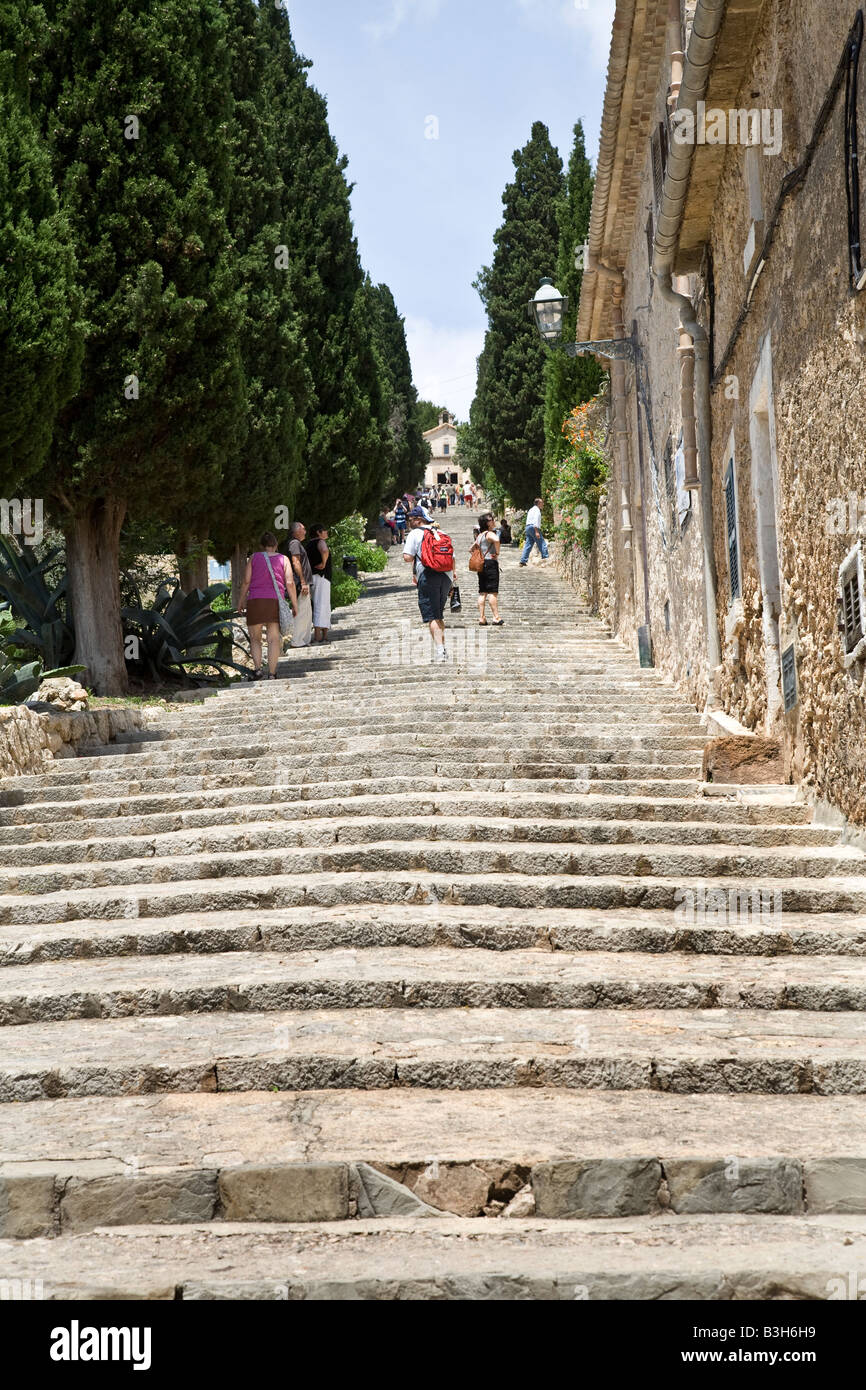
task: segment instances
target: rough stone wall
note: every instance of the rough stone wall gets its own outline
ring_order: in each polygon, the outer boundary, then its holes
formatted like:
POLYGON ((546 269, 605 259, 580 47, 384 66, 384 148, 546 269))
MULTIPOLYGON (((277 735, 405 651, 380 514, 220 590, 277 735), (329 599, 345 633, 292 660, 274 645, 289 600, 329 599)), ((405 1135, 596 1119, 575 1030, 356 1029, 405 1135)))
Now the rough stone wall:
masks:
POLYGON ((146 723, 150 712, 127 707, 98 709, 86 712, 66 713, 43 709, 36 710, 25 706, 0 707, 0 780, 26 774, 41 773, 57 757, 73 756, 86 745, 104 745, 114 740, 118 735, 140 728, 146 723))
MULTIPOLYGON (((700 506, 697 494, 693 495, 691 513, 680 527, 675 498, 671 499, 664 457, 669 444, 672 470, 681 427, 678 311, 663 300, 650 269, 646 224, 654 201, 650 148, 647 140, 632 239, 625 268, 624 326, 628 336, 635 321, 644 365, 643 375, 652 425, 652 449, 643 406, 639 410, 635 373, 630 367, 626 374, 626 417, 628 429, 633 531, 630 557, 625 551, 619 533, 619 478, 611 441, 611 473, 606 521, 610 576, 600 610, 620 639, 637 655, 637 628, 646 621, 643 570, 644 544, 649 578, 651 635, 656 668, 701 709, 707 697, 700 506), (667 604, 670 628, 664 619, 667 604), (636 434, 640 427, 642 449, 636 434)), ((664 119, 669 71, 663 63, 656 95, 655 123, 664 119)))
MULTIPOLYGON (((838 566, 857 539, 849 524, 837 535, 828 505, 853 493, 861 516, 866 516, 866 297, 849 291, 843 124, 844 87, 802 187, 785 204, 770 253, 733 352, 713 392, 714 522, 723 664, 721 693, 725 709, 747 725, 782 735, 789 776, 813 785, 817 796, 835 804, 853 821, 866 823, 866 702, 866 685, 846 674, 836 621, 838 566), (780 710, 770 728, 750 425, 750 390, 769 334, 778 467, 777 528, 782 596, 782 645, 795 641, 800 702, 788 716, 780 710), (737 475, 743 599, 742 631, 731 637, 733 623, 724 523, 724 473, 732 431, 737 475)), ((801 163, 818 113, 839 62, 856 6, 819 0, 770 0, 761 19, 740 104, 782 110, 781 155, 757 159, 766 227, 784 175, 801 163)), ((742 257, 751 224, 741 146, 728 148, 710 230, 716 291, 713 348, 717 365, 725 351, 749 288, 742 257)), ((866 106, 865 54, 861 66, 861 137, 866 106)))

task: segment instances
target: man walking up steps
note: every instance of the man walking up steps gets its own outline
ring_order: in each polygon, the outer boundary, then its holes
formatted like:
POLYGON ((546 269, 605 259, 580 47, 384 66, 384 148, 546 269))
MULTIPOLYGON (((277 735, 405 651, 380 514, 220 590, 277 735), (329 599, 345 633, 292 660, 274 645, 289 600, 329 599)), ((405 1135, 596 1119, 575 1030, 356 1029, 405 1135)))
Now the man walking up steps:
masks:
POLYGON ((537 497, 533 507, 529 509, 526 518, 525 543, 519 564, 522 568, 526 566, 532 551, 533 547, 537 545, 543 559, 547 560, 549 556, 548 545, 543 535, 541 509, 543 505, 543 499, 537 497))
POLYGON ((404 562, 413 564, 413 577, 417 588, 419 609, 423 620, 429 627, 433 642, 434 660, 441 663, 448 660, 445 639, 444 613, 450 592, 456 580, 453 549, 450 539, 436 527, 422 508, 416 507, 410 512, 409 519, 411 529, 404 546, 404 562))

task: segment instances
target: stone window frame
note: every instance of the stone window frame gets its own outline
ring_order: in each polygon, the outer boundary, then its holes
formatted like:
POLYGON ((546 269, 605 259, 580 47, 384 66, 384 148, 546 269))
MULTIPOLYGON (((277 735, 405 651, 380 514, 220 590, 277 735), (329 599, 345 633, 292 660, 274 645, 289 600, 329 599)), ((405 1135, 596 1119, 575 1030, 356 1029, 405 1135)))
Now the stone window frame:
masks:
POLYGON ((866 660, 866 580, 864 576, 864 563, 862 546, 860 538, 845 557, 839 567, 838 578, 839 626, 845 668, 849 669, 857 663, 866 660), (849 649, 846 619, 847 594, 853 586, 852 596, 857 606, 859 636, 849 649))

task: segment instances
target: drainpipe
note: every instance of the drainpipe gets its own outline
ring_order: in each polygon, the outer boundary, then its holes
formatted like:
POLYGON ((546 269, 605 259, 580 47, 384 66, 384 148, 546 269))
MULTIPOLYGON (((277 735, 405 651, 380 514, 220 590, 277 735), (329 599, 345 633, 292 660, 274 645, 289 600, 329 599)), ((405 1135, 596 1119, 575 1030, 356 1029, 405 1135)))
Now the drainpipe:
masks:
MULTIPOLYGON (((653 271, 663 298, 677 308, 680 316, 679 355, 686 489, 700 492, 705 602, 706 652, 708 667, 708 708, 716 704, 716 673, 722 662, 718 628, 717 580, 713 541, 710 377, 708 336, 697 320, 691 299, 673 286, 673 267, 694 157, 694 143, 682 143, 674 136, 671 143, 654 246, 653 271), (703 476, 697 474, 698 455, 703 476)), ((678 0, 669 0, 668 36, 672 54, 671 82, 668 103, 678 111, 689 110, 696 122, 697 104, 706 94, 710 69, 728 0, 698 0, 687 55, 683 64, 681 52, 682 33, 678 0)))

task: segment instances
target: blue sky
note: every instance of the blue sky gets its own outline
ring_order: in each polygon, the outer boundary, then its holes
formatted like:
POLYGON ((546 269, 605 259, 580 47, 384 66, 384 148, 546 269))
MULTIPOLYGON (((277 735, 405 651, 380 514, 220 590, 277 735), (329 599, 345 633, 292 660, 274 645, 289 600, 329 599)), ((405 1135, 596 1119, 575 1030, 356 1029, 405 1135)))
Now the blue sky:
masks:
MULTIPOLYGON (((513 171, 511 153, 527 142, 533 120, 544 121, 565 162, 570 152, 574 121, 583 119, 590 156, 595 162, 614 0, 286 0, 297 48, 313 62, 310 80, 328 99, 331 130, 349 161, 348 176, 355 185, 352 202, 362 261, 375 280, 388 282, 404 317, 418 392, 450 407, 461 419, 466 417, 474 391, 475 360, 483 342, 485 317, 471 280, 492 255, 492 236, 501 219, 501 194, 513 171)), ((552 268, 539 266, 539 278, 552 268)))

